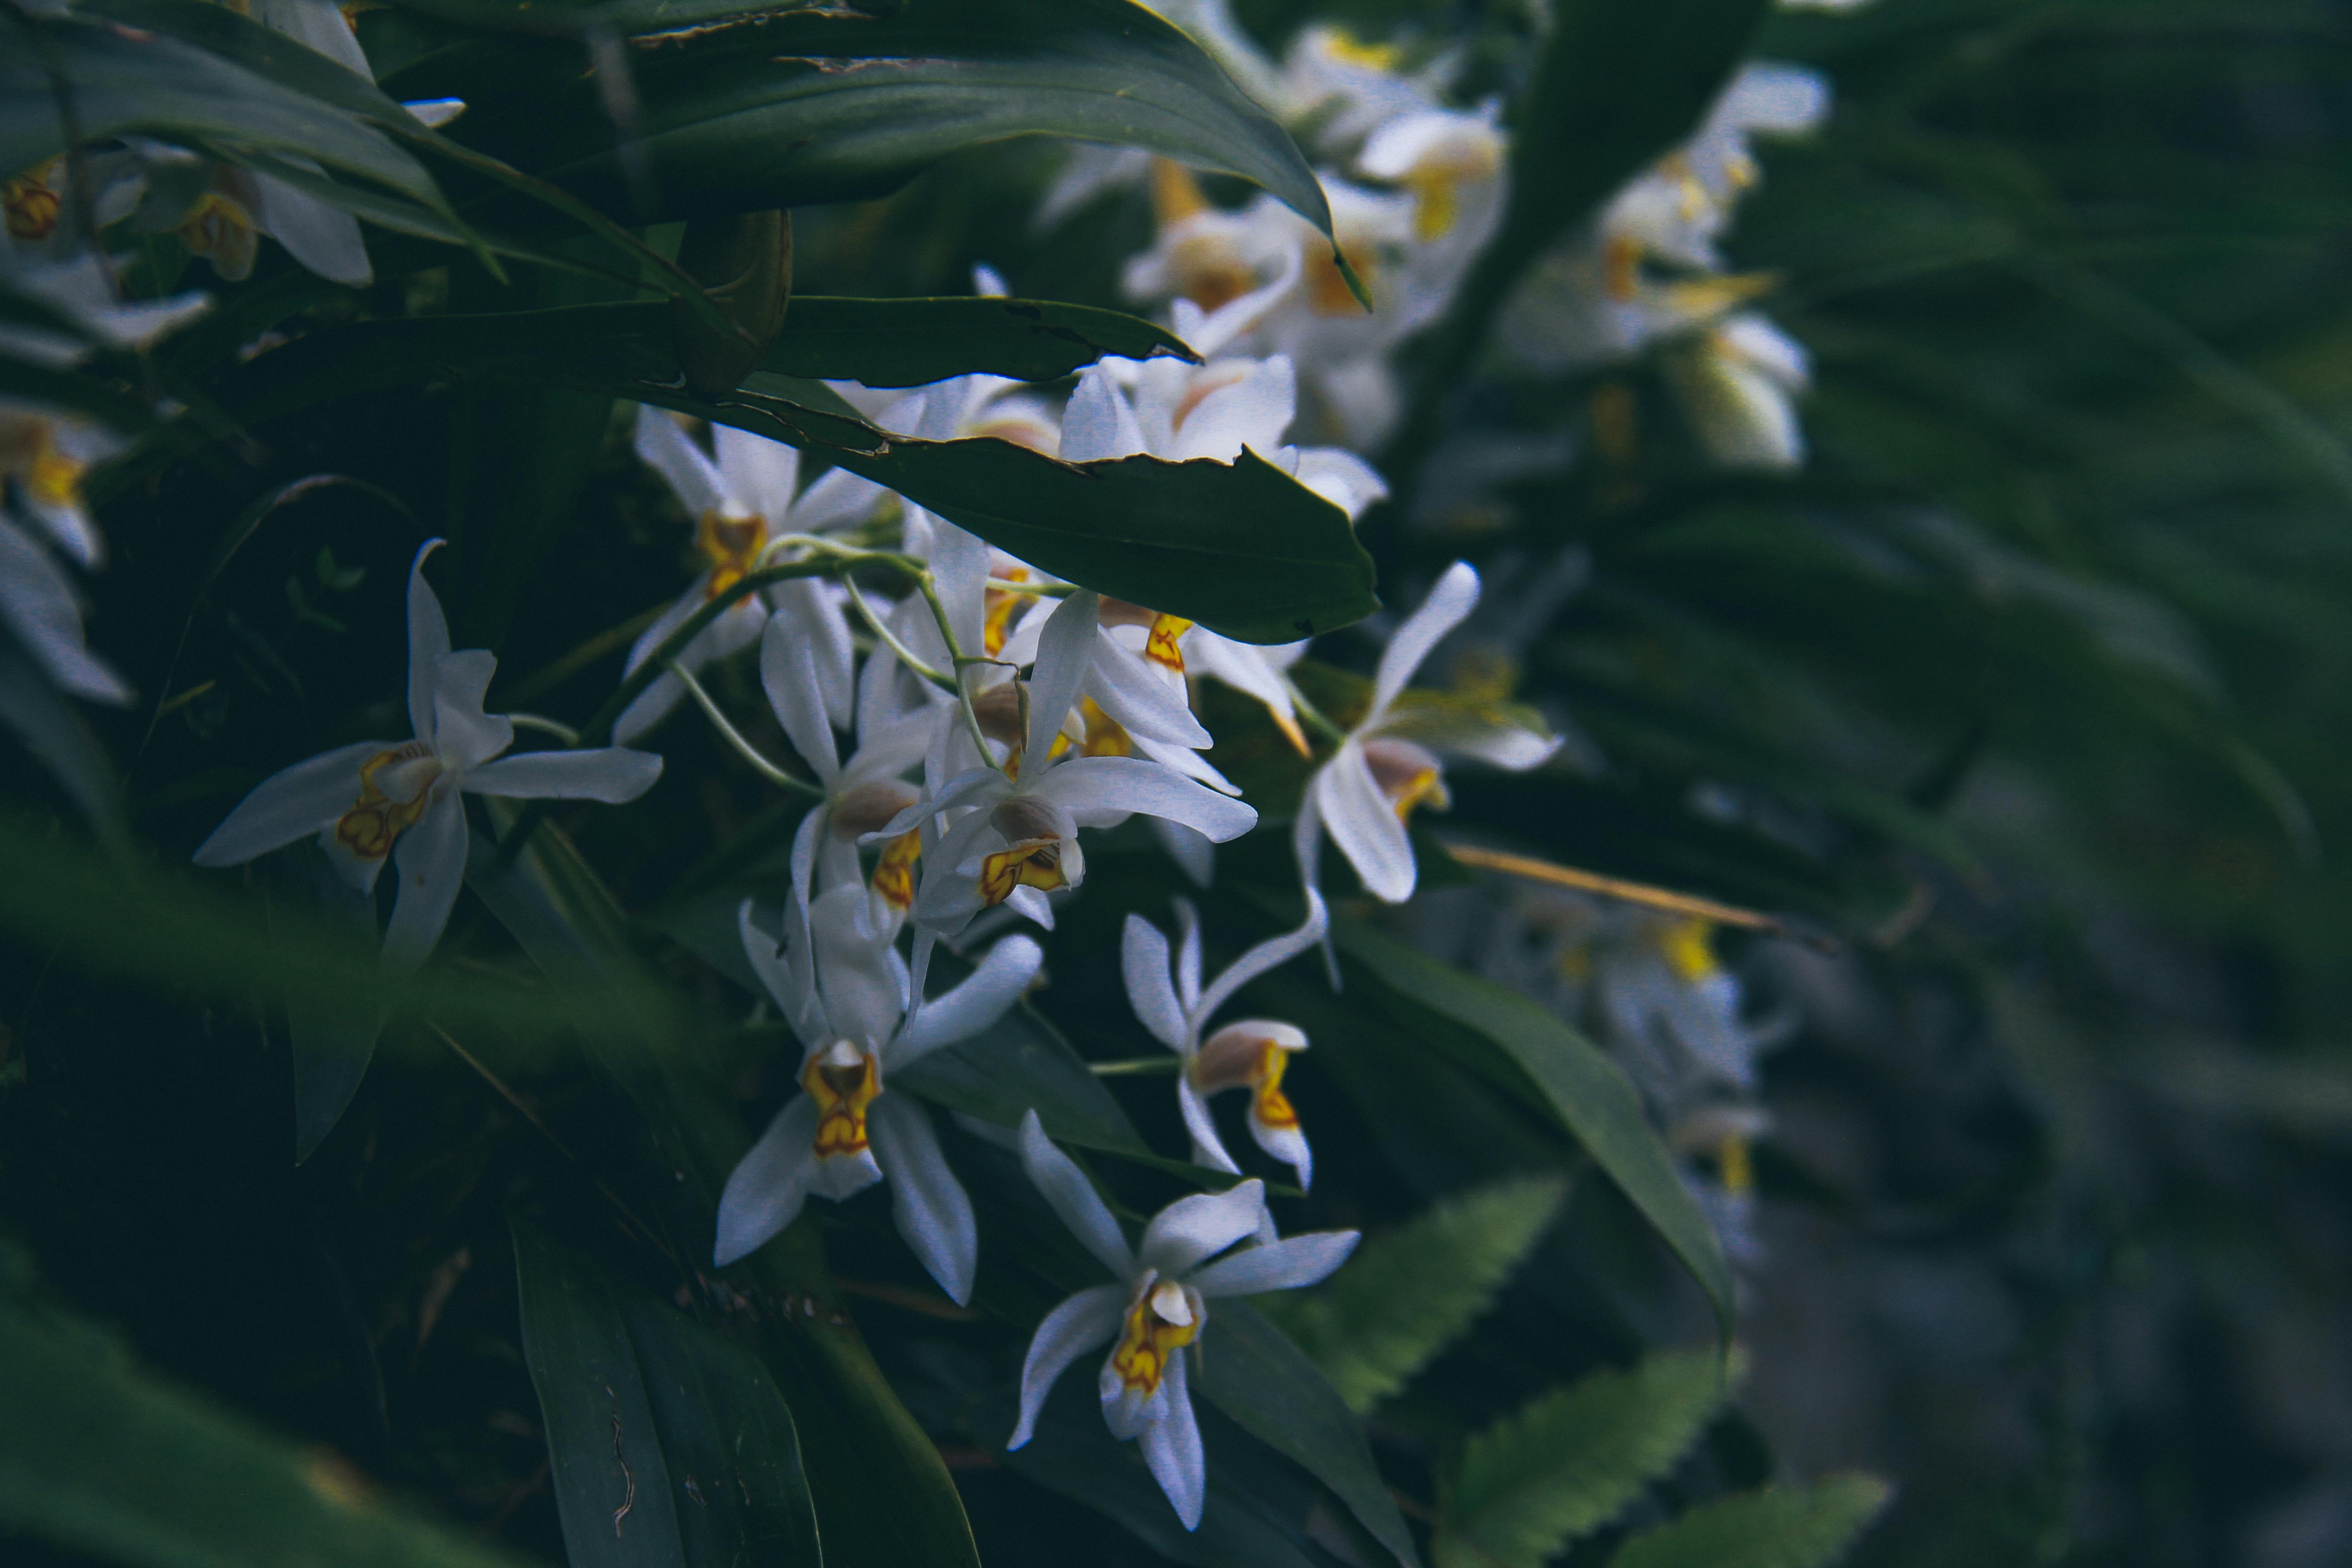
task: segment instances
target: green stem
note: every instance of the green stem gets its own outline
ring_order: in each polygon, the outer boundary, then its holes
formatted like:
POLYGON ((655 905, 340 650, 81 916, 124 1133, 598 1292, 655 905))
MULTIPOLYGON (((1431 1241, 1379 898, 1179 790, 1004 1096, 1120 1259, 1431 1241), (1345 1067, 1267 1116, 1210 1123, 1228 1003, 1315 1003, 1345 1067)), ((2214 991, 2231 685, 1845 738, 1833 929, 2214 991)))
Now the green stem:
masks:
POLYGON ((826 794, 821 787, 790 774, 767 759, 734 726, 698 681, 688 669, 672 662, 669 668, 724 740, 760 774, 780 787, 823 802, 826 794))
POLYGON ((1175 1073, 1183 1067, 1182 1059, 1173 1055, 1161 1057, 1087 1063, 1088 1070, 1097 1076, 1151 1075, 1175 1073))

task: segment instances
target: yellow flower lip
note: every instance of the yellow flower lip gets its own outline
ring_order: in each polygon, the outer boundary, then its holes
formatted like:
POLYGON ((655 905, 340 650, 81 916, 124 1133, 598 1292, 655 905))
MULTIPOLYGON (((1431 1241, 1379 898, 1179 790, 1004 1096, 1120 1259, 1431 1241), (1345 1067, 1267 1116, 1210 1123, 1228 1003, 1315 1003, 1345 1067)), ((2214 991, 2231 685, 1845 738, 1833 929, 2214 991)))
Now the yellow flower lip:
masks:
POLYGON ((1251 1116, 1260 1126, 1280 1130, 1297 1129, 1300 1119, 1280 1087, 1290 1054, 1307 1048, 1306 1034, 1289 1025, 1258 1020, 1247 1020, 1230 1025, 1212 1035, 1188 1066, 1195 1086, 1205 1095, 1244 1086, 1252 1090, 1251 1116))
POLYGON ((1391 735, 1369 739, 1363 745, 1364 758, 1376 784, 1403 821, 1416 806, 1426 805, 1441 812, 1450 807, 1450 796, 1444 787, 1441 765, 1433 752, 1416 743, 1391 735))
POLYGON ((424 742, 415 742, 375 753, 360 769, 361 790, 357 802, 338 819, 333 831, 336 841, 362 860, 381 860, 389 855, 399 835, 420 820, 430 802, 431 787, 443 770, 424 742))
POLYGON ((710 574, 705 588, 705 599, 715 598, 735 585, 752 570, 769 534, 765 519, 760 516, 730 517, 714 510, 702 514, 697 522, 696 549, 710 564, 710 574))
POLYGON ((1119 1341, 1112 1353, 1109 1365, 1126 1389, 1147 1399, 1158 1392, 1172 1354, 1195 1340, 1206 1317, 1205 1305, 1195 1292, 1175 1281, 1147 1273, 1125 1317, 1119 1341))
POLYGON ((868 1148, 866 1111, 881 1091, 878 1065, 874 1056, 845 1040, 837 1040, 824 1051, 813 1055, 804 1066, 799 1082, 819 1107, 819 1121, 812 1143, 817 1158, 858 1155, 868 1148))

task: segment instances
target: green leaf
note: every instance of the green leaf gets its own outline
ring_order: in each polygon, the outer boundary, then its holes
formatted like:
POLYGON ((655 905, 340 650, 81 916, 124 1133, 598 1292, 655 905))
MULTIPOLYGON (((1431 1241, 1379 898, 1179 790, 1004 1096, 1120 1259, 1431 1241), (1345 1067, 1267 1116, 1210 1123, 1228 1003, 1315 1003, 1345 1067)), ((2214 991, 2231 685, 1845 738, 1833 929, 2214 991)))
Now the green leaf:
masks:
MULTIPOLYGON (((1002 440, 926 441, 889 435, 857 418, 813 405, 822 390, 765 372, 723 401, 707 402, 682 393, 660 306, 611 306, 370 323, 300 340, 255 358, 221 381, 217 401, 248 425, 369 388, 453 378, 568 387, 667 407, 795 445, 883 485, 1055 575, 1192 620, 1242 640, 1276 644, 1347 626, 1374 608, 1372 567, 1342 511, 1250 451, 1230 465, 1202 458, 1180 463, 1143 456, 1071 465, 1002 440)), ((158 442, 143 457, 112 465, 98 495, 114 493, 165 459, 169 450, 158 442)))
POLYGON ((1360 1424, 1317 1367, 1268 1321, 1243 1300, 1222 1300, 1212 1310, 1201 1341, 1201 1372, 1193 1386, 1244 1429, 1323 1481, 1371 1535, 1406 1568, 1419 1568, 1412 1538, 1373 1461, 1360 1424))
POLYGON ((1360 1415, 1402 1387, 1419 1369, 1467 1330, 1546 1230, 1565 1195, 1567 1182, 1555 1177, 1505 1181, 1433 1205, 1395 1230, 1366 1240, 1334 1279, 1312 1291, 1269 1297, 1260 1308, 1318 1364, 1350 1409, 1360 1415))
POLYGON ((742 1349, 616 1279, 594 1259, 568 1248, 520 1215, 509 1215, 516 1251, 525 1353, 542 1409, 554 1489, 571 1568, 728 1568, 747 1562, 814 1568, 820 1561, 815 1523, 791 1415, 762 1364, 742 1349))
POLYGON ((1444 1479, 1432 1552, 1436 1568, 1538 1568, 1573 1541, 1609 1523, 1689 1451, 1730 1392, 1721 1358, 1707 1351, 1656 1353, 1632 1369, 1602 1372, 1543 1396, 1470 1439, 1444 1479))
POLYGON ((1333 921, 1334 942, 1346 962, 1347 984, 1383 998, 1421 1022, 1423 1037, 1559 1123, 1591 1156, 1684 1263, 1711 1300, 1727 1341, 1732 1325, 1733 1284, 1711 1226, 1678 1175, 1671 1155, 1645 1116, 1638 1093, 1620 1068, 1559 1016, 1522 996, 1470 975, 1351 919, 1333 921))
POLYGON ((950 153, 1007 138, 1042 133, 1129 145, 1258 184, 1328 235, 1330 217, 1321 188, 1291 137, 1179 29, 1129 0, 909 0, 885 12, 829 5, 763 10, 639 34, 625 42, 635 110, 628 158, 641 161, 642 178, 629 177, 597 82, 584 78, 579 44, 499 39, 391 79, 399 96, 459 96, 474 106, 452 132, 456 138, 616 212, 637 206, 643 221, 878 197, 950 153))
POLYGON ((1623 184, 1693 133, 1746 51, 1751 37, 1769 8, 1769 0, 1655 0, 1637 5, 1616 0, 1571 0, 1557 9, 1532 81, 1515 115, 1506 245, 1533 251, 1573 226, 1623 184))
POLYGON ((1013 299, 961 297, 877 300, 819 296, 794 296, 781 332, 765 359, 765 368, 812 380, 854 380, 870 387, 911 387, 979 371, 1024 381, 1053 381, 1108 356, 1143 360, 1162 354, 1198 363, 1198 356, 1169 331, 1129 314, 1088 306, 1013 299))
POLYGON ((17 1532, 133 1568, 515 1568, 516 1560, 414 1519, 371 1496, 366 1484, 327 1452, 300 1449, 203 1400, 142 1374, 94 1330, 17 1304, 0 1304, 0 1539, 17 1532))
MULTIPOLYGON (((407 198, 421 218, 447 232, 456 220, 434 179, 417 161, 376 129, 345 111, 175 37, 68 16, 33 24, 34 40, 13 45, 0 65, 0 166, 16 171, 36 165, 67 150, 49 70, 54 69, 73 92, 74 122, 85 142, 145 135, 196 149, 230 163, 269 162, 272 173, 285 173, 271 157, 306 160, 341 174, 365 180, 407 198)), ((361 200, 369 193, 354 186, 350 198, 361 200)))
POLYGON ((1808 1486, 1772 1488, 1727 1497, 1696 1510, 1669 1524, 1628 1542, 1612 1560, 1611 1568, 1827 1568, 1838 1561, 1889 1499, 1890 1488, 1874 1478, 1859 1474, 1832 1477, 1808 1486))

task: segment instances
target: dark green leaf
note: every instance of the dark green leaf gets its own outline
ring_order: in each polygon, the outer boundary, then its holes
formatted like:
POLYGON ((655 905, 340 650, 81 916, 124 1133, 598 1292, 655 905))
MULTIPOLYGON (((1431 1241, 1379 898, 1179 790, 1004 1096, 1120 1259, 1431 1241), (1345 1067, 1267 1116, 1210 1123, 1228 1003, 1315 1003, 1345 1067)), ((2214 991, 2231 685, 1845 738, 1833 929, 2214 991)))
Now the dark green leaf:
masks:
MULTIPOLYGON (((1231 465, 1201 458, 1177 464, 1148 456, 1071 465, 1002 440, 925 441, 888 435, 856 418, 813 407, 799 383, 761 376, 723 402, 706 402, 680 392, 661 307, 618 305, 366 324, 299 341, 257 357, 221 384, 220 403, 251 423, 364 389, 450 377, 563 386, 657 405, 754 432, 825 456, 1055 575, 1192 620, 1243 640, 1282 643, 1339 627, 1371 611, 1372 570, 1343 512, 1249 451, 1231 465)), ((117 489, 145 470, 136 458, 116 466, 108 483, 117 489)))
POLYGON ((1422 1019, 1427 1039, 1559 1122, 1621 1189, 1709 1294, 1725 1336, 1730 1333, 1734 1287, 1712 1228, 1675 1172, 1672 1157, 1645 1116, 1638 1094, 1621 1068, 1560 1018, 1529 1000, 1460 971, 1353 920, 1339 919, 1332 926, 1350 988, 1360 988, 1422 1019))
POLYGON ((1198 1390, 1244 1428, 1308 1471, 1333 1491, 1364 1528, 1406 1568, 1417 1568, 1419 1560, 1410 1533, 1374 1463, 1362 1429, 1337 1392, 1310 1361, 1262 1315, 1242 1300, 1216 1302, 1202 1335, 1198 1390))
POLYGON ((1318 1364, 1350 1409, 1360 1415, 1399 1389, 1424 1364, 1466 1331, 1543 1233, 1560 1205, 1567 1184, 1557 1177, 1501 1182, 1436 1205, 1391 1232, 1367 1239, 1333 1280, 1314 1289, 1268 1297, 1262 1310, 1318 1364))
POLYGON ((640 205, 645 221, 883 195, 948 153, 987 142, 1043 133, 1131 145, 1259 184, 1328 234, 1331 223, 1322 190, 1290 137, 1180 30, 1129 0, 910 0, 884 13, 817 5, 750 12, 629 37, 625 67, 635 103, 629 158, 643 158, 643 178, 629 177, 598 82, 583 79, 582 48, 569 40, 523 47, 504 39, 394 79, 402 96, 457 96, 476 106, 453 130, 458 139, 618 212, 640 205))
POLYGON ((751 1562, 784 1568, 814 1568, 820 1560, 815 1525, 791 1416, 761 1363, 736 1345, 658 1303, 519 1216, 509 1216, 517 1257, 525 1352, 542 1408, 554 1485, 571 1568, 727 1568, 751 1562))
POLYGON ((301 1450, 196 1397, 143 1376, 93 1330, 11 1303, 0 1308, 0 1540, 19 1533, 135 1568, 513 1568, 515 1560, 409 1518, 368 1495, 367 1485, 328 1452, 301 1450))
POLYGON ((1612 1560, 1611 1568, 1827 1568, 1836 1562, 1886 1502, 1891 1489, 1882 1481, 1864 1475, 1843 1475, 1805 1486, 1775 1488, 1723 1498, 1624 1545, 1612 1560))
POLYGON ((796 295, 765 362, 765 368, 812 380, 852 379, 870 387, 912 387, 977 371, 1028 381, 1052 381, 1108 356, 1142 360, 1164 354, 1198 363, 1197 356, 1169 331, 1122 312, 1074 304, 997 298, 864 299, 796 295))
POLYGON ((1470 1439, 1447 1475, 1431 1553, 1438 1568, 1539 1568, 1571 1542, 1610 1522, 1686 1454, 1731 1391, 1721 1357, 1706 1351, 1655 1354, 1630 1370, 1603 1372, 1543 1396, 1470 1439))

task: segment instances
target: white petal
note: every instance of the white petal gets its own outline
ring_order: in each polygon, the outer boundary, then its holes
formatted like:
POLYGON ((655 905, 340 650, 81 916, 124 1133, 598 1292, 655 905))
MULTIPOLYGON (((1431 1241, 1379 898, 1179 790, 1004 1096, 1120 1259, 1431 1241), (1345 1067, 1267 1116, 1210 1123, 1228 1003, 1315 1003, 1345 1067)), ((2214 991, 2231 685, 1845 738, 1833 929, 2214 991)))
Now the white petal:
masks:
POLYGON ((1201 924, 1197 909, 1188 898, 1177 897, 1171 900, 1176 914, 1179 932, 1175 970, 1177 996, 1187 1012, 1198 1004, 1201 991, 1202 963, 1201 924))
POLYGON ((1420 607, 1396 630, 1378 664, 1371 708, 1358 728, 1363 730, 1376 722, 1438 643, 1470 614, 1478 602, 1480 585, 1476 572, 1465 563, 1456 562, 1442 575, 1420 607))
POLYGON ((814 671, 807 626, 781 614, 768 617, 761 637, 760 668, 762 689, 787 739, 817 777, 830 787, 841 772, 836 742, 824 710, 824 696, 814 671))
POLYGON ((857 913, 866 898, 864 888, 853 884, 828 889, 813 906, 810 916, 819 985, 834 1031, 862 1047, 877 1050, 898 1032, 906 1010, 906 978, 894 963, 896 950, 862 933, 857 913))
POLYGON ((1389 490, 1384 479, 1362 458, 1339 447, 1313 447, 1297 450, 1293 473, 1302 485, 1345 510, 1352 522, 1374 502, 1387 498, 1389 490))
POLYGON ((373 754, 392 748, 385 742, 362 741, 299 763, 270 776, 247 795, 195 852, 193 861, 199 866, 224 867, 240 864, 330 826, 358 802, 361 787, 359 769, 373 754))
POLYGON ((466 773, 462 787, 473 793, 526 798, 586 799, 610 804, 626 803, 643 795, 658 780, 664 763, 658 754, 618 746, 578 751, 541 751, 509 756, 466 773))
POLYGON ((1361 1237, 1356 1230, 1309 1233, 1250 1247, 1210 1264, 1188 1280, 1205 1298, 1229 1297, 1297 1288, 1316 1284, 1336 1271, 1353 1251, 1361 1237))
POLYGON ((513 743, 513 726, 505 717, 488 715, 483 701, 496 668, 496 658, 486 650, 469 649, 442 655, 434 665, 433 727, 425 732, 442 759, 455 769, 471 769, 499 755, 513 743))
POLYGON ((82 622, 82 605, 70 578, 40 543, 8 522, 0 512, 0 616, 59 689, 89 700, 125 706, 132 693, 118 674, 89 649, 82 622))
POLYGON ((1240 1175, 1240 1168, 1223 1143, 1207 1101, 1187 1074, 1180 1074, 1177 1082, 1179 1109, 1192 1140, 1193 1162, 1207 1167, 1240 1175))
POLYGON ((714 1264, 721 1268, 745 1256, 788 1226, 798 1215, 807 1195, 814 1158, 813 1149, 819 1111, 806 1094, 796 1094, 776 1115, 761 1137, 739 1163, 727 1181, 719 1207, 714 1264))
POLYGON ((1318 773, 1311 785, 1324 825, 1370 891, 1385 901, 1397 904, 1411 897, 1415 885, 1416 866, 1406 827, 1372 775, 1360 747, 1350 741, 1318 773))
POLYGON ((1259 1120, 1254 1101, 1247 1121, 1254 1140, 1263 1151, 1275 1159, 1292 1167, 1297 1184, 1303 1193, 1311 1189, 1313 1167, 1311 1149, 1302 1129, 1297 1125, 1273 1126, 1259 1120))
POLYGON ((1034 1184, 1082 1244, 1122 1281, 1136 1274, 1136 1260, 1110 1212, 1080 1169, 1047 1138, 1034 1109, 1025 1113, 1021 1127, 1021 1156, 1024 1168, 1034 1184))
POLYGON ((425 542, 413 560, 407 595, 408 662, 407 704, 414 734, 422 739, 432 736, 435 715, 433 700, 439 659, 451 651, 449 630, 436 595, 423 576, 425 559, 446 542, 437 538, 425 542))
POLYGON ((832 584, 811 579, 797 579, 774 585, 768 594, 776 615, 786 619, 803 646, 808 671, 828 724, 836 729, 849 729, 856 716, 855 649, 845 614, 845 597, 832 584))
POLYGON ((1066 409, 1058 453, 1064 461, 1077 463, 1118 458, 1144 452, 1145 439, 1125 396, 1112 382, 1105 366, 1097 364, 1083 372, 1066 409))
POLYGON ((1055 929, 1055 920, 1048 895, 1043 890, 1033 887, 1019 886, 1008 896, 1003 905, 1049 932, 1055 929))
POLYGON ((1192 1008, 1189 1009, 1188 1027, 1196 1033, 1206 1020, 1244 985, 1319 942, 1328 929, 1328 913, 1323 899, 1313 887, 1304 889, 1309 911, 1301 927, 1254 945, 1212 981, 1192 1008))
POLYGON ((1255 808, 1212 791, 1159 763, 1134 757, 1083 757, 1056 766, 1040 779, 1031 793, 1067 807, 1081 826, 1102 826, 1124 814, 1138 812, 1186 824, 1220 844, 1240 837, 1256 825, 1255 808))
POLYGON ((1305 644, 1286 645, 1278 648, 1235 643, 1216 634, 1196 626, 1186 637, 1183 647, 1189 672, 1220 681, 1262 701, 1286 729, 1296 729, 1294 701, 1276 657, 1288 652, 1293 661, 1305 644))
POLYGON ((1044 627, 1030 683, 1028 724, 1025 755, 1033 760, 1045 758, 1079 694, 1093 664, 1100 600, 1097 595, 1081 590, 1067 596, 1052 612, 1044 627))
POLYGON ((372 81, 373 70, 341 8, 331 0, 258 0, 250 14, 260 22, 304 44, 372 81))
POLYGON ((739 907, 739 931, 748 960, 757 976, 779 1006, 804 1048, 814 1049, 827 1043, 832 1032, 816 996, 805 941, 781 949, 773 937, 759 927, 752 919, 753 902, 748 899, 739 907))
POLYGON ((668 411, 640 404, 634 436, 634 447, 637 456, 662 475, 691 522, 710 512, 723 510, 730 500, 725 481, 716 467, 668 411))
POLYGON ((816 478, 797 499, 793 508, 791 521, 794 531, 820 532, 865 519, 889 492, 875 482, 836 466, 816 478))
POLYGON ((1174 1201, 1151 1220, 1137 1250, 1141 1265, 1168 1277, 1185 1277, 1202 1262, 1255 1233, 1265 1206, 1263 1183, 1253 1177, 1220 1194, 1196 1194, 1174 1201))
POLYGON ((1208 394, 1186 414, 1176 432, 1174 447, 1164 455, 1179 460, 1205 457, 1227 463, 1235 460, 1245 446, 1267 455, 1280 448, 1296 408, 1296 375, 1289 357, 1278 354, 1251 365, 1245 374, 1208 394))
POLYGON ((1119 645, 1107 631, 1098 631, 1087 689, 1108 716, 1138 738, 1155 740, 1182 747, 1205 749, 1214 742, 1213 737, 1190 710, 1181 678, 1165 678, 1139 654, 1119 645))
POLYGON ((1157 1040, 1181 1055, 1189 1055, 1194 1045, 1188 1031, 1171 975, 1170 949, 1162 932, 1139 913, 1129 913, 1124 925, 1121 947, 1122 972, 1129 1001, 1139 1020, 1157 1040))
POLYGON ((385 931, 382 957, 385 966, 395 973, 407 973, 423 964, 440 938, 463 882, 469 836, 460 793, 446 787, 416 824, 399 836, 392 855, 398 880, 396 901, 385 931))
POLYGON ((765 520, 772 532, 784 531, 797 486, 799 451, 790 446, 726 425, 715 425, 712 433, 717 468, 724 478, 729 492, 746 510, 765 520))
POLYGON ((940 996, 927 1001, 901 1033, 886 1063, 895 1070, 939 1046, 970 1037, 993 1026, 1020 1001, 1043 962, 1043 951, 1027 936, 1013 935, 993 945, 964 982, 940 996))
POLYGON ((1032 1438, 1034 1424, 1052 1386, 1070 1365, 1093 1348, 1118 1336, 1124 1313, 1127 1286, 1110 1283, 1080 1290, 1059 1304, 1042 1321, 1030 1343, 1023 1369, 1019 1421, 1006 1447, 1017 1450, 1032 1438))
POLYGON ((991 547, 975 536, 942 519, 931 519, 932 540, 928 559, 941 603, 960 647, 971 654, 982 650, 986 582, 992 559, 991 547))
POLYGON ((869 1108, 867 1124, 873 1150, 891 1189, 895 1221, 903 1237, 943 1291, 960 1306, 968 1303, 976 1269, 977 1227, 970 1199, 948 1166, 927 1110, 908 1097, 885 1092, 869 1108))
MULTIPOLYGON (((373 281, 372 267, 356 217, 272 175, 254 174, 257 227, 278 240, 297 262, 320 278, 354 287, 364 287, 373 281)), ((317 170, 308 160, 291 159, 295 163, 317 170)))
POLYGON ((1139 1444, 1144 1459, 1188 1531, 1198 1530, 1205 1502, 1205 1465, 1202 1445, 1190 1395, 1185 1357, 1180 1352, 1168 1365, 1164 1381, 1167 1396, 1162 1416, 1147 1426, 1140 1436, 1139 1444))
POLYGON ((808 1178, 808 1190, 811 1194, 839 1203, 884 1181, 881 1170, 870 1145, 852 1154, 836 1154, 812 1159, 808 1178))

